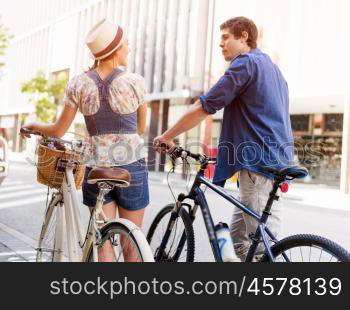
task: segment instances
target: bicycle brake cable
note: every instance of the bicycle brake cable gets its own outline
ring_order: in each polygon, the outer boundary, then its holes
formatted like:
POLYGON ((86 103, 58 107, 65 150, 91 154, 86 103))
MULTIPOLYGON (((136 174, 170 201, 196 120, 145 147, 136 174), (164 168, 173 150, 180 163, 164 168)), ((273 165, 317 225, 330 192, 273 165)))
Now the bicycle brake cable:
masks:
POLYGON ((189 188, 192 176, 191 169, 191 165, 189 161, 188 161, 186 157, 186 162, 187 168, 186 170, 187 174, 187 178, 186 187, 187 192, 190 192, 190 189, 189 188))
POLYGON ((87 231, 85 235, 85 239, 83 243, 80 247, 83 249, 85 245, 87 240, 88 240, 88 234, 92 218, 93 214, 93 212, 91 212, 88 225, 87 227, 87 231))
POLYGON ((169 181, 169 177, 170 173, 174 173, 176 164, 176 162, 173 167, 168 171, 167 176, 167 184, 172 195, 175 202, 176 204, 176 200, 177 201, 170 185, 169 181))

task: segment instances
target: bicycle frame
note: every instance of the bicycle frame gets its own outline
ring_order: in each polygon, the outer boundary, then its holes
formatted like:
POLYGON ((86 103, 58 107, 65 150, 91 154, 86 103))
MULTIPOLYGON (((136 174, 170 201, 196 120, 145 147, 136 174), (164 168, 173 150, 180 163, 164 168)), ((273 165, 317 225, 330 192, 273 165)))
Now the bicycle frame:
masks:
MULTIPOLYGON (((69 261, 74 262, 85 261, 89 255, 88 251, 91 245, 91 243, 96 244, 96 240, 100 237, 96 224, 104 224, 106 219, 102 211, 103 199, 105 193, 109 191, 109 188, 101 189, 92 216, 92 220, 90 222, 87 235, 85 233, 82 225, 76 186, 75 185, 73 170, 74 166, 68 161, 65 167, 65 177, 61 189, 56 193, 54 193, 47 209, 51 213, 56 206, 58 209, 58 225, 56 225, 55 238, 55 250, 54 261, 62 261, 63 246, 63 242, 66 232, 66 236, 69 261), (103 220, 97 220, 100 215, 103 220)), ((97 261, 97 249, 94 245, 93 250, 93 255, 94 261, 97 261)), ((41 234, 40 238, 43 239, 45 234, 45 229, 41 234)))
MULTIPOLYGON (((137 244, 141 250, 143 257, 148 261, 152 261, 153 257, 148 244, 144 236, 138 227, 133 223, 126 219, 111 220, 107 218, 103 211, 104 196, 117 185, 112 182, 106 182, 102 181, 97 183, 99 192, 95 206, 92 211, 86 235, 82 225, 76 186, 73 172, 77 164, 76 160, 62 159, 58 159, 56 170, 64 173, 62 185, 58 191, 53 193, 51 200, 47 208, 39 239, 39 245, 37 251, 37 261, 41 258, 42 252, 52 252, 52 261, 61 261, 63 255, 64 235, 67 231, 67 244, 69 261, 75 262, 80 261, 87 261, 88 255, 90 258, 92 247, 92 258, 94 262, 98 262, 98 246, 103 242, 102 238, 101 229, 112 223, 119 223, 125 226, 127 230, 131 231, 135 239, 141 243, 137 244), (47 249, 42 246, 54 211, 57 211, 54 236, 54 248, 47 249)), ((81 141, 68 141, 56 138, 45 137, 39 132, 23 127, 21 133, 27 135, 38 135, 43 137, 45 142, 64 150, 66 144, 70 144, 72 150, 81 149, 85 144, 81 141)))
MULTIPOLYGON (((215 260, 218 262, 222 262, 222 258, 220 252, 219 247, 214 228, 215 227, 209 208, 205 195, 201 188, 200 188, 202 184, 206 186, 253 218, 259 223, 255 233, 252 237, 252 243, 250 247, 245 262, 252 262, 255 253, 261 239, 263 243, 270 260, 273 262, 274 258, 269 245, 268 236, 274 242, 278 241, 266 225, 267 220, 270 214, 271 207, 275 199, 279 184, 277 180, 275 181, 264 211, 262 215, 260 216, 252 210, 248 208, 237 199, 231 195, 221 187, 214 184, 204 177, 203 174, 204 169, 201 169, 197 175, 190 192, 188 195, 183 194, 179 194, 178 197, 174 212, 172 212, 166 232, 159 247, 158 260, 165 248, 171 233, 171 230, 176 219, 178 211, 185 199, 189 199, 194 200, 195 204, 192 210, 189 211, 193 222, 198 205, 201 209, 209 240, 211 245, 215 260)), ((185 233, 183 233, 178 251, 182 251, 185 239, 185 233)))
POLYGON ((252 239, 252 244, 250 247, 245 262, 251 262, 253 258, 261 238, 263 242, 268 255, 271 261, 275 261, 271 252, 267 235, 275 242, 278 242, 266 225, 269 214, 264 211, 262 216, 260 216, 252 210, 248 208, 237 199, 226 191, 223 188, 212 183, 202 175, 199 175, 196 180, 192 188, 190 195, 193 191, 195 194, 195 202, 200 206, 206 227, 213 252, 216 261, 221 262, 222 260, 214 228, 214 224, 204 192, 201 190, 200 185, 204 184, 222 197, 259 222, 257 229, 252 239))

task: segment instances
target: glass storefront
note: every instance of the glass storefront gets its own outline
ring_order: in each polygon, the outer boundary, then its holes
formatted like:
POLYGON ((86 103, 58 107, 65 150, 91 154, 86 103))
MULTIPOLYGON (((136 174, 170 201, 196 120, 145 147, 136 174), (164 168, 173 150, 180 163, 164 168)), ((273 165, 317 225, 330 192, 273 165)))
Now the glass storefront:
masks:
POLYGON ((292 126, 295 143, 295 152, 298 163, 308 168, 310 172, 310 182, 317 183, 322 183, 339 186, 340 180, 342 144, 343 114, 311 114, 309 115, 291 115, 292 126))

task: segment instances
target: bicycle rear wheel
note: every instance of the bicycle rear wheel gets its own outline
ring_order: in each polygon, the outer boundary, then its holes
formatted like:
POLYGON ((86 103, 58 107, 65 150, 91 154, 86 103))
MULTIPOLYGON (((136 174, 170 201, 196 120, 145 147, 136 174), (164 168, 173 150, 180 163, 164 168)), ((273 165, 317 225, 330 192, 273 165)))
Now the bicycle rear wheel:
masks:
POLYGON ((156 261, 165 262, 194 262, 195 248, 194 233, 191 219, 184 207, 181 208, 173 226, 168 240, 162 253, 159 253, 160 246, 168 227, 171 215, 175 204, 169 204, 162 209, 156 216, 151 225, 147 236, 147 240, 150 245, 152 251, 156 261))
POLYGON ((48 206, 45 213, 44 220, 42 226, 37 250, 36 261, 39 262, 57 262, 62 261, 63 255, 63 250, 64 218, 64 207, 60 203, 54 204, 51 202, 48 206))
MULTIPOLYGON (((96 247, 99 254, 99 260, 106 262, 154 262, 153 256, 145 237, 138 227, 126 219, 119 219, 105 225, 100 231, 102 236, 102 242, 96 247)), ((88 249, 87 262, 93 262, 93 245, 88 249)))
MULTIPOLYGON (((350 254, 343 248, 341 246, 330 240, 319 236, 306 234, 300 234, 298 235, 294 235, 281 240, 272 246, 271 250, 276 262, 350 262, 350 254)), ((269 262, 270 259, 266 253, 262 258, 260 262, 269 262)))

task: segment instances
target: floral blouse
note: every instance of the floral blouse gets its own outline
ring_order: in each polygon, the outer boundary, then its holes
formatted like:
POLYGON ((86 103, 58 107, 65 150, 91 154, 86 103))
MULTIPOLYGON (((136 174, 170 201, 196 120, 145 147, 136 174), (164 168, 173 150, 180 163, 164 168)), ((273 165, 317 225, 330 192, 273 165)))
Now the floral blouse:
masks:
MULTIPOLYGON (((106 134, 95 136, 89 136, 87 148, 85 156, 86 165, 91 167, 96 166, 119 166, 131 163, 145 157, 144 147, 141 138, 136 132, 135 134, 106 134)), ((127 114, 135 112, 145 101, 146 87, 144 79, 140 75, 123 72, 112 81, 109 88, 109 103, 113 111, 120 114, 127 114)), ((72 78, 68 83, 63 100, 63 104, 73 107, 78 107, 79 111, 84 115, 94 115, 99 109, 100 105, 98 88, 95 83, 85 72, 72 78)))

